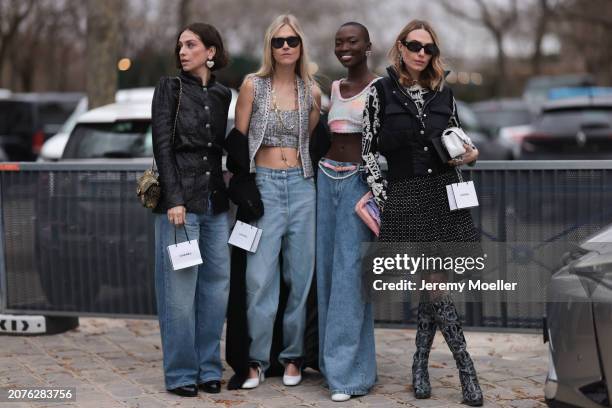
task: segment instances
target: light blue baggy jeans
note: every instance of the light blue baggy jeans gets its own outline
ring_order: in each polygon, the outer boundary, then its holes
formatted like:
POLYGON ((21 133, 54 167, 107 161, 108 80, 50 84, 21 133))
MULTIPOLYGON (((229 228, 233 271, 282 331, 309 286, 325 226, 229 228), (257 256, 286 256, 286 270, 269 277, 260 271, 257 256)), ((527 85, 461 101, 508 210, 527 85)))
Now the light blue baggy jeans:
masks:
MULTIPOLYGON (((338 171, 325 167, 320 162, 317 180, 317 221, 316 260, 319 333, 319 366, 328 383, 331 392, 358 395, 366 394, 374 384, 377 378, 372 305, 364 301, 361 289, 362 282, 360 260, 361 243, 371 241, 374 236, 354 211, 356 203, 368 190, 368 186, 362 179, 361 170, 338 171)), ((356 163, 339 162, 324 158, 323 160, 334 166, 350 166, 356 163)))
POLYGON ((264 207, 264 215, 254 224, 263 231, 256 253, 248 253, 246 275, 248 328, 251 341, 249 353, 251 361, 257 363, 265 370, 270 366, 270 354, 274 323, 279 301, 280 283, 281 275, 289 289, 289 294, 283 318, 283 349, 278 358, 284 366, 287 360, 302 358, 304 351, 304 335, 306 316, 306 302, 314 272, 316 205, 316 192, 313 178, 304 179, 302 168, 293 168, 282 170, 256 167, 256 183, 260 191, 264 207), (281 272, 279 265, 279 255, 282 249, 283 267, 281 272))
MULTIPOLYGON (((204 264, 175 271, 172 267, 167 250, 167 246, 175 243, 175 228, 168 220, 165 214, 156 215, 155 222, 156 258, 155 280, 158 314, 162 341, 164 376, 166 388, 171 389, 191 384, 196 384, 214 380, 220 380, 222 376, 222 366, 220 354, 220 343, 227 307, 230 277, 230 263, 228 242, 229 236, 229 221, 227 211, 214 216, 210 210, 205 214, 187 213, 185 226, 189 239, 197 239, 204 264)), ((177 242, 187 241, 184 229, 181 227, 176 229, 177 242)))

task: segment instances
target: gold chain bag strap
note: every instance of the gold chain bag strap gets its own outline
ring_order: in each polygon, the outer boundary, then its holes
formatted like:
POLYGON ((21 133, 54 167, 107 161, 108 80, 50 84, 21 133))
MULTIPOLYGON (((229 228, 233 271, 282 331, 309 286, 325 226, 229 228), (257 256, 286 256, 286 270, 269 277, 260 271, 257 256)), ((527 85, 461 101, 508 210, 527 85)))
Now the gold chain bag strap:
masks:
MULTIPOLYGON (((152 166, 143 173, 138 179, 136 193, 142 205, 146 208, 153 209, 157 207, 161 194, 161 187, 159 181, 159 175, 155 160, 153 156, 152 166)), ((182 82, 180 78, 176 77, 179 82, 179 92, 176 111, 172 133, 172 142, 171 146, 173 147, 174 143, 176 127, 180 106, 182 91, 182 82)))

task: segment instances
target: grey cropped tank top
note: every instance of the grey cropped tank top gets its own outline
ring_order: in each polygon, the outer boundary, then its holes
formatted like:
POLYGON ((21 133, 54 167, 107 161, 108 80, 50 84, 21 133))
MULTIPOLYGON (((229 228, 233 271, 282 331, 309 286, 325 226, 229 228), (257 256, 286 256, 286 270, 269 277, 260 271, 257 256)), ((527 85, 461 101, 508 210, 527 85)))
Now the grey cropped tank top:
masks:
POLYGON ((299 144, 299 110, 291 110, 289 111, 279 111, 280 121, 275 111, 271 111, 268 120, 262 143, 263 146, 298 148, 299 144))

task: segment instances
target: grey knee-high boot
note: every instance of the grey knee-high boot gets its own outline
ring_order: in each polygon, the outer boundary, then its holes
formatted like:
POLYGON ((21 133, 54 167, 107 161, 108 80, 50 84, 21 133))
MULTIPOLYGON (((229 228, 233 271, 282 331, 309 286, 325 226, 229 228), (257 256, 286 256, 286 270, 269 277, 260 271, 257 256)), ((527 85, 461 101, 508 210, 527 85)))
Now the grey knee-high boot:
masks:
POLYGON ((483 402, 483 397, 473 362, 467 350, 467 346, 462 327, 455 305, 450 298, 446 297, 441 300, 432 303, 435 319, 456 362, 462 387, 463 403, 472 406, 482 406, 483 402))
POLYGON ((436 323, 434 318, 432 304, 429 302, 423 301, 419 303, 417 315, 417 331, 415 339, 416 351, 414 355, 412 369, 412 382, 415 398, 420 399, 429 398, 431 395, 431 388, 428 371, 428 359, 432 344, 436 331, 436 323))

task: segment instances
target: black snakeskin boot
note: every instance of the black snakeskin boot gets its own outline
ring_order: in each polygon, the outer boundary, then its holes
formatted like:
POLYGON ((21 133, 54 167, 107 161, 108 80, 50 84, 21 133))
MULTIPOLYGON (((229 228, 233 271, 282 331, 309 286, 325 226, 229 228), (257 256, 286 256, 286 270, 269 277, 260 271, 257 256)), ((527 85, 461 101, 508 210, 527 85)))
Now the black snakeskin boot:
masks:
POLYGON ((459 371, 459 376, 462 388, 463 399, 463 403, 470 406, 483 406, 483 395, 478 381, 476 371, 472 360, 466 349, 467 345, 455 305, 450 298, 446 297, 444 299, 432 303, 435 319, 456 362, 457 367, 459 371))
POLYGON ((415 339, 416 351, 413 358, 412 373, 412 382, 415 398, 422 399, 431 397, 431 388, 428 371, 428 359, 432 344, 436 331, 436 323, 433 314, 432 303, 423 301, 419 303, 417 315, 417 331, 415 339))

